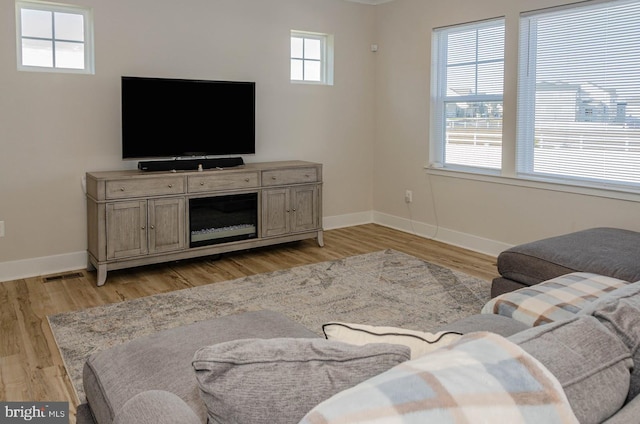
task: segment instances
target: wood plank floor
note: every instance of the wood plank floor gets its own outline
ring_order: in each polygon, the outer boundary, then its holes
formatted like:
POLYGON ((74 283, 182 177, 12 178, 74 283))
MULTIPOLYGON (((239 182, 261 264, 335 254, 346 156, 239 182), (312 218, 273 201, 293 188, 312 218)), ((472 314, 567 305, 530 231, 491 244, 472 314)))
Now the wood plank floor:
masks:
POLYGON ((75 423, 75 407, 78 402, 65 370, 46 317, 53 314, 124 301, 144 296, 213 283, 286 268, 336 259, 390 248, 488 280, 496 276, 495 258, 377 225, 369 224, 324 232, 324 248, 319 248, 313 239, 289 244, 227 254, 217 258, 205 258, 110 272, 104 286, 96 287, 96 273, 79 270, 77 276, 66 274, 47 282, 42 276, 0 283, 0 401, 70 401, 71 423, 75 423))

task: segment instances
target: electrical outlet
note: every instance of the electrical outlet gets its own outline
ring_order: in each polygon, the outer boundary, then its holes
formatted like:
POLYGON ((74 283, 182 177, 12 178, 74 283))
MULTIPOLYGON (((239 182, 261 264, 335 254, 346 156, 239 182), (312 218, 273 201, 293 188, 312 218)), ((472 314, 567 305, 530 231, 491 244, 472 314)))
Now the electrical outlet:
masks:
POLYGON ((0 221, 0 237, 4 237, 5 235, 5 225, 4 221, 0 221))
POLYGON ((410 190, 406 190, 405 193, 405 202, 407 203, 411 203, 412 201, 412 191, 410 190))

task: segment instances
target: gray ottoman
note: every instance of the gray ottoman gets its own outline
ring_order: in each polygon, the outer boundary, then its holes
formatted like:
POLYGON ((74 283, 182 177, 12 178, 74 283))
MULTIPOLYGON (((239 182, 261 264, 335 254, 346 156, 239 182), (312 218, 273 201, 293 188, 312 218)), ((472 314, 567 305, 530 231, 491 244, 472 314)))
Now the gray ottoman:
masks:
POLYGON ((491 297, 532 285, 572 272, 589 272, 612 277, 631 282, 640 281, 640 233, 616 228, 595 228, 545 239, 512 247, 499 255, 497 265, 500 276, 492 280, 491 297))

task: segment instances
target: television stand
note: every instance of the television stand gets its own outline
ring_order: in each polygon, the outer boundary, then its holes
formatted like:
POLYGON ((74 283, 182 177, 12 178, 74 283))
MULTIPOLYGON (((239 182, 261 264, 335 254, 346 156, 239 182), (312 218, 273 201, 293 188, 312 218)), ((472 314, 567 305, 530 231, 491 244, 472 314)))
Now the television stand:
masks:
POLYGON ((302 161, 283 161, 279 162, 249 163, 241 167, 198 171, 193 169, 182 172, 142 172, 138 170, 91 172, 86 174, 87 198, 88 269, 97 270, 96 282, 99 287, 105 283, 108 271, 171 261, 201 257, 307 239, 316 238, 319 246, 323 246, 322 211, 322 164, 302 161))
POLYGON ((231 168, 245 165, 242 157, 226 157, 224 158, 213 158, 209 159, 205 158, 199 159, 178 159, 154 161, 142 161, 138 162, 138 169, 144 171, 176 171, 180 170, 185 171, 193 171, 222 168, 231 168))

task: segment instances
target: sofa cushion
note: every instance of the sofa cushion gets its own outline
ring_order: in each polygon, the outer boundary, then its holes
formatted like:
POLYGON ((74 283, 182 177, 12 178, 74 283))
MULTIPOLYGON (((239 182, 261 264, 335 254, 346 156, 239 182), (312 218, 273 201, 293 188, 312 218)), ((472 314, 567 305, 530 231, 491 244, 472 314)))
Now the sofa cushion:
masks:
POLYGON ((554 374, 561 384, 576 416, 582 424, 595 424, 600 423, 611 416, 621 408, 625 401, 629 389, 630 369, 633 365, 629 349, 613 334, 594 318, 589 316, 579 316, 570 320, 553 323, 523 331, 509 338, 547 367, 554 374))
POLYGON ((486 331, 498 334, 502 336, 507 337, 529 328, 531 328, 525 324, 513 319, 499 315, 491 314, 476 314, 466 317, 444 325, 436 329, 439 331, 448 331, 457 332, 463 334, 467 334, 473 332, 486 331))
POLYGON ((506 278, 500 276, 493 279, 491 285, 490 297, 493 298, 502 294, 517 290, 523 288, 529 287, 529 284, 525 284, 506 278))
POLYGON ((357 345, 364 345, 370 343, 388 343, 405 345, 411 349, 411 359, 416 358, 434 350, 447 345, 459 339, 463 334, 452 332, 443 332, 431 333, 412 330, 402 328, 338 322, 330 322, 321 326, 327 340, 335 340, 357 345))
POLYGON ((636 397, 629 401, 614 415, 609 419, 603 422, 602 424, 626 424, 633 423, 637 422, 640 415, 640 397, 636 397))
POLYGON ((598 319, 606 327, 614 334, 618 336, 630 350, 634 361, 634 367, 631 376, 631 382, 627 400, 630 400, 640 394, 640 281, 620 288, 608 294, 601 299, 582 311, 582 314, 591 315, 598 319))
POLYGON ((630 282, 640 280, 640 233, 616 228, 594 228, 518 245, 504 251, 498 257, 497 265, 499 273, 505 278, 528 285, 533 285, 567 273, 578 272, 587 272, 609 276, 630 282))
POLYGON ((591 273, 573 273, 560 276, 533 286, 521 289, 495 297, 485 304, 482 310, 483 314, 497 314, 512 318, 531 326, 572 318, 583 308, 605 294, 618 288, 627 285, 626 281, 591 273))
POLYGON ((297 423, 315 405, 336 393, 361 382, 409 359, 410 351, 408 347, 394 344, 371 344, 360 346, 321 339, 299 339, 281 338, 277 339, 249 339, 237 340, 205 347, 198 350, 193 357, 193 364, 203 400, 207 406, 210 422, 219 424, 238 423, 248 424, 297 423))
POLYGON ((393 423, 524 423, 567 424, 578 423, 557 379, 533 357, 507 339, 492 333, 477 332, 463 336, 460 340, 426 355, 399 365, 358 385, 337 394, 318 405, 305 416, 300 424, 393 423))
POLYGON ((126 402, 116 416, 113 424, 202 424, 201 420, 196 416, 194 412, 184 401, 174 394, 169 392, 158 390, 150 390, 138 394, 126 402))
POLYGON ((91 355, 85 364, 83 372, 83 386, 93 415, 98 424, 111 424, 115 416, 129 399, 140 393, 153 389, 167 391, 175 394, 183 400, 191 407, 202 422, 206 421, 207 412, 194 378, 191 363, 194 354, 201 346, 242 338, 259 337, 263 338, 282 337, 315 337, 314 333, 279 313, 271 311, 255 311, 211 319, 138 338, 131 341, 91 355))

